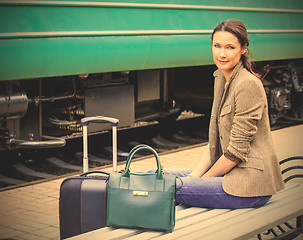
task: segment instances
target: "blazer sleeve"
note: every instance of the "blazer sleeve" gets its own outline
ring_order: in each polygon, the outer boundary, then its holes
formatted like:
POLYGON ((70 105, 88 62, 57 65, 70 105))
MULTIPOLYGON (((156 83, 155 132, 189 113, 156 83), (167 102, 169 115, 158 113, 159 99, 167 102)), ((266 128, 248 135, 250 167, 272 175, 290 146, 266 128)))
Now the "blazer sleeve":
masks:
POLYGON ((265 108, 267 103, 266 96, 263 86, 260 80, 256 78, 257 79, 241 79, 235 87, 234 90, 235 112, 232 127, 230 133, 230 142, 226 150, 236 157, 243 161, 247 161, 247 157, 250 151, 250 144, 254 137, 258 129, 258 122, 262 117, 265 108))

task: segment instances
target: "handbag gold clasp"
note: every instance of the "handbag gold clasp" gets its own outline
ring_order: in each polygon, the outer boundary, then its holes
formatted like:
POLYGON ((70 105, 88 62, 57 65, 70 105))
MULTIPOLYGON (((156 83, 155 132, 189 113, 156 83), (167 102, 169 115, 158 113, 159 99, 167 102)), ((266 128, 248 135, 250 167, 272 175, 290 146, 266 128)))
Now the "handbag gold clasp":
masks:
POLYGON ((146 196, 144 197, 148 196, 148 192, 146 191, 133 191, 133 195, 136 196, 146 196))

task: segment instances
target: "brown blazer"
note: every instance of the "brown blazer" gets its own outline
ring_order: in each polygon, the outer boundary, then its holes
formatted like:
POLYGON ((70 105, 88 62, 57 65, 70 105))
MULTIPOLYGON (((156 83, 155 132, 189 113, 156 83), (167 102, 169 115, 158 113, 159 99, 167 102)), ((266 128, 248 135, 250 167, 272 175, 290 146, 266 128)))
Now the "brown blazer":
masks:
POLYGON ((235 67, 231 76, 229 84, 225 85, 225 79, 221 69, 214 72, 215 79, 214 98, 209 129, 209 144, 211 161, 213 165, 226 150, 227 150, 242 161, 223 177, 223 190, 229 194, 242 197, 263 196, 271 195, 284 188, 284 184, 281 172, 274 149, 268 115, 267 97, 262 83, 259 79, 245 69, 240 61, 235 67))

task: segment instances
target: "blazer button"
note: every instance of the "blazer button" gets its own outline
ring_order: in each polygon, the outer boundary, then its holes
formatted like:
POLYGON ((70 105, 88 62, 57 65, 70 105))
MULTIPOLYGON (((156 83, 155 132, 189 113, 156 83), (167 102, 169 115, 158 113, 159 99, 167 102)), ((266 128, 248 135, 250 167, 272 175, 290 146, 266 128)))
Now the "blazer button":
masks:
POLYGON ((212 149, 216 148, 214 147, 216 146, 211 146, 212 149))

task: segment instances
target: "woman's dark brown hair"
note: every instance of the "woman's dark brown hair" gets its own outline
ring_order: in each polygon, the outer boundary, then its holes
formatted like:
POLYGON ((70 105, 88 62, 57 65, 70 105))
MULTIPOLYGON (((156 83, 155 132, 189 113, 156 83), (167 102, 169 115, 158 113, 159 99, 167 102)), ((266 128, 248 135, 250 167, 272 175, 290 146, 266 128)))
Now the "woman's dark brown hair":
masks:
MULTIPOLYGON (((213 37, 216 31, 225 31, 231 33, 237 37, 242 47, 246 45, 247 49, 247 52, 250 53, 249 48, 248 50, 249 43, 247 31, 245 26, 241 21, 232 19, 231 20, 227 20, 223 22, 222 22, 214 28, 211 39, 213 40, 213 37)), ((253 71, 253 63, 246 53, 241 56, 241 59, 245 68, 250 72, 256 76, 259 77, 259 75, 253 71)))

